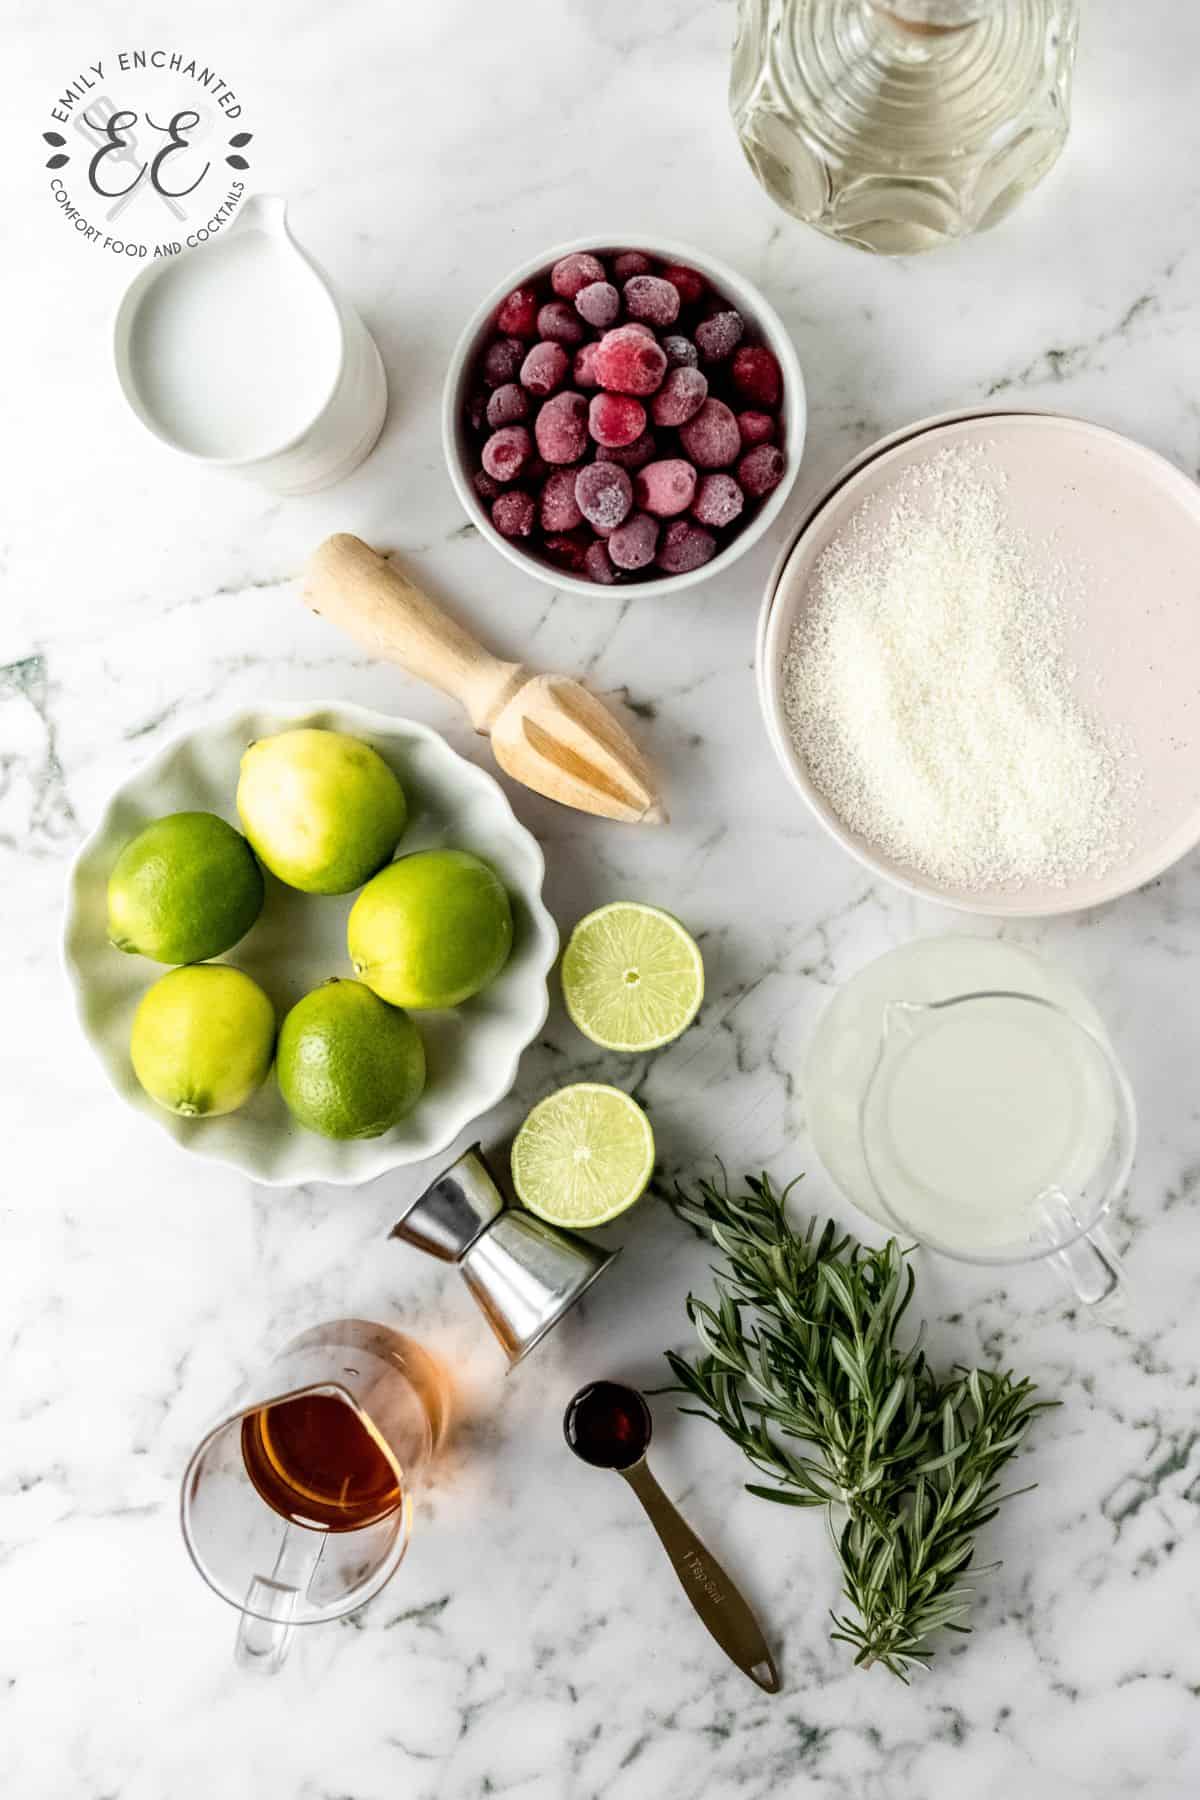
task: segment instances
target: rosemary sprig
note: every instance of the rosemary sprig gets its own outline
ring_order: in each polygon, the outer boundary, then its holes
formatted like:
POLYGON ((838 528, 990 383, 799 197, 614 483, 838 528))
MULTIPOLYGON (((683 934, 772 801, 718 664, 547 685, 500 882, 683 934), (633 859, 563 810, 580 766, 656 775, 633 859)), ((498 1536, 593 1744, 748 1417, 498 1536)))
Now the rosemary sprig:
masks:
POLYGON ((957 1370, 944 1382, 931 1371, 917 1335, 905 1349, 896 1338, 915 1287, 915 1272, 895 1238, 876 1250, 838 1233, 832 1222, 794 1232, 786 1220, 787 1189, 777 1194, 766 1175, 747 1179, 744 1194, 703 1180, 694 1196, 677 1187, 670 1204, 724 1254, 715 1305, 689 1295, 688 1312, 704 1351, 693 1360, 667 1352, 679 1389, 700 1404, 684 1408, 715 1423, 775 1485, 747 1483, 749 1492, 786 1505, 826 1507, 852 1614, 835 1615, 833 1637, 854 1647, 856 1665, 879 1662, 904 1681, 908 1667, 930 1661, 929 1639, 941 1627, 965 1632, 971 1590, 963 1584, 978 1530, 994 1517, 1002 1500, 998 1474, 1015 1452, 1032 1417, 1051 1403, 1035 1400, 1033 1383, 987 1370, 957 1370))

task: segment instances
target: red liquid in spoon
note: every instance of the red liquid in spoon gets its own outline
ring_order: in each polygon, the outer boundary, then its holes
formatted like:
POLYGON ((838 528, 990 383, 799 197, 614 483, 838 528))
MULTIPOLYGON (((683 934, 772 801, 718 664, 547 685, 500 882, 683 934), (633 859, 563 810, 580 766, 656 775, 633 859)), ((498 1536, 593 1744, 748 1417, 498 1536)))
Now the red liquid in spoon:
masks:
POLYGON ((593 1466, 614 1470, 627 1469, 639 1461, 649 1445, 652 1427, 651 1415, 643 1397, 634 1388, 607 1381, 596 1381, 588 1384, 579 1390, 568 1404, 564 1417, 564 1432, 568 1445, 577 1456, 593 1466))

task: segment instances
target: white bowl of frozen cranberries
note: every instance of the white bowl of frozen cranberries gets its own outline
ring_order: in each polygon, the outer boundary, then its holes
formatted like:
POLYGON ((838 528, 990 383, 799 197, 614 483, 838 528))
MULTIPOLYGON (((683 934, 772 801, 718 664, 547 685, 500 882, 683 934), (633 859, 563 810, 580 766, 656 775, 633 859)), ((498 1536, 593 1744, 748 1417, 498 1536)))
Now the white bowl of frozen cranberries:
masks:
POLYGON ((767 530, 783 506, 798 470, 806 428, 805 390, 799 360, 781 320, 759 293, 730 267, 682 243, 586 239, 561 246, 517 268, 485 299, 466 327, 453 355, 444 393, 443 436, 449 470, 464 507, 482 534, 514 564, 559 589, 593 594, 598 586, 644 585, 659 593, 678 590, 726 569, 767 530))

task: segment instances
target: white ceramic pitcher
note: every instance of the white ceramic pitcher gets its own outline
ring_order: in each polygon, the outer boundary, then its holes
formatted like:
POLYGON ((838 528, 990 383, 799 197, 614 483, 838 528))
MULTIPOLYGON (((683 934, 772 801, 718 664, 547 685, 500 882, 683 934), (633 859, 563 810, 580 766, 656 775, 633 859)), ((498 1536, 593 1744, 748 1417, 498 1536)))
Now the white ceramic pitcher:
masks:
POLYGON ((377 347, 358 315, 290 232, 284 198, 264 195, 246 201, 229 229, 203 246, 145 266, 122 299, 115 323, 114 350, 118 378, 131 409, 159 440, 195 461, 245 477, 281 495, 304 495, 332 485, 351 473, 375 446, 388 405, 386 378, 377 347))

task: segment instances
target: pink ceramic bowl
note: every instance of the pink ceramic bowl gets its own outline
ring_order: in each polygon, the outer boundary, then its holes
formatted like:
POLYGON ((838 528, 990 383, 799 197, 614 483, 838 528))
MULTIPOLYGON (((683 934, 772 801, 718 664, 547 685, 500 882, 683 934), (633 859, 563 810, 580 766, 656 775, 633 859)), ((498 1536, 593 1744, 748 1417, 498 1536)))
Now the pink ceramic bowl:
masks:
POLYGON ((1194 709, 1194 670, 1200 657, 1200 617, 1195 604, 1195 569, 1200 552, 1200 490, 1187 475, 1151 450, 1099 425, 1053 413, 979 408, 920 421, 872 445, 842 470, 809 508, 772 571, 759 622, 755 669, 760 707, 772 747, 791 785, 825 829, 859 864, 916 897, 989 917, 1042 917, 1072 913, 1116 899, 1152 881, 1200 843, 1200 726, 1194 709), (1035 542, 1051 546, 1050 575, 1060 558, 1090 572, 1086 604, 1075 608, 1068 622, 1067 651, 1075 685, 1113 737, 1130 752, 1137 775, 1121 855, 1105 871, 1054 888, 1033 883, 977 890, 946 886, 886 856, 847 826, 816 787, 787 719, 784 670, 792 630, 808 605, 819 555, 865 500, 888 485, 899 469, 960 441, 987 447, 1005 473, 1008 506, 1035 542))

